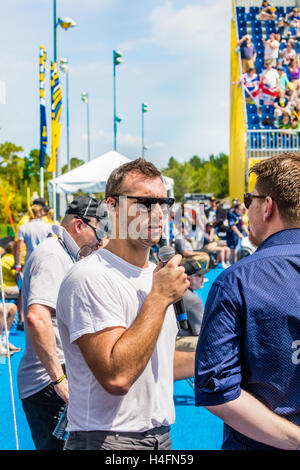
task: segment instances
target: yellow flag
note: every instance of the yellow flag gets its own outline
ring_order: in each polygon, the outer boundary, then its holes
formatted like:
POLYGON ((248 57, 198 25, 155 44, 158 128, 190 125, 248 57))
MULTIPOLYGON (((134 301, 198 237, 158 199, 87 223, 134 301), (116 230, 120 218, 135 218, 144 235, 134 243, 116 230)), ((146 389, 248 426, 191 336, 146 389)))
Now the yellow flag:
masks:
POLYGON ((51 172, 55 172, 56 170, 56 158, 57 150, 59 145, 61 128, 61 124, 53 119, 52 123, 51 132, 51 156, 47 171, 51 172))

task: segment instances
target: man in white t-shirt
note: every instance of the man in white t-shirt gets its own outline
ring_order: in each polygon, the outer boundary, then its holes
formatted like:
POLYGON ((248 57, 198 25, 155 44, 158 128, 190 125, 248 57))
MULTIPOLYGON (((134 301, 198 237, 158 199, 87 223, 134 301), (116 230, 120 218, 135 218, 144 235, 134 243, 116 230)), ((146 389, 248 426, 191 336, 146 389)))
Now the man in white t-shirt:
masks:
POLYGON ((194 376, 194 352, 175 351, 175 342, 178 329, 172 304, 183 296, 189 285, 184 268, 179 266, 182 257, 176 254, 164 267, 161 262, 157 267, 149 261, 150 247, 158 242, 162 234, 164 214, 175 201, 167 197, 161 174, 153 164, 141 158, 123 165, 112 172, 106 184, 106 203, 112 218, 112 232, 108 245, 72 267, 62 283, 58 296, 57 311, 58 325, 65 355, 69 388, 68 423, 67 430, 69 434, 65 448, 69 450, 148 449, 171 449, 169 429, 175 418, 173 398, 173 381, 194 376))
POLYGON ((64 442, 54 437, 52 433, 65 406, 68 401, 68 382, 65 375, 64 364, 64 355, 58 331, 56 315, 56 303, 60 285, 66 273, 84 251, 98 248, 98 236, 96 232, 97 212, 100 200, 85 196, 79 196, 69 204, 61 226, 52 225, 55 236, 48 238, 37 246, 25 265, 22 290, 22 302, 24 310, 26 344, 25 351, 18 369, 18 391, 31 433, 33 441, 37 450, 61 450, 64 442))
POLYGON ((271 60, 272 66, 275 66, 279 55, 279 51, 280 43, 276 38, 276 34, 275 33, 271 33, 268 40, 264 40, 263 42, 265 47, 265 52, 264 57, 265 61, 267 60, 271 60))

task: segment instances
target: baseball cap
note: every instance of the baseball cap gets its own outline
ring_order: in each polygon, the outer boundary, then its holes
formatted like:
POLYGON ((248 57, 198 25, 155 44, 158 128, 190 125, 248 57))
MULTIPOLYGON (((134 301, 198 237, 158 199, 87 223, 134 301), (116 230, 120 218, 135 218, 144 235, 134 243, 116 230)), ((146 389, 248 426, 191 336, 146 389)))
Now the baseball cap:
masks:
POLYGON ((99 205, 102 204, 100 200, 92 197, 84 196, 77 196, 68 206, 65 214, 72 214, 77 215, 83 217, 92 217, 98 220, 100 219, 100 215, 98 209, 99 205))
POLYGON ((40 198, 42 197, 38 198, 37 198, 33 200, 33 204, 37 204, 40 205, 45 206, 46 204, 45 198, 40 198))
POLYGON ((207 266, 208 266, 208 261, 202 262, 199 260, 186 260, 182 265, 185 269, 186 274, 189 276, 196 274, 202 275, 206 274, 209 270, 207 266))
POLYGON ((216 200, 215 196, 211 196, 210 199, 210 201, 216 201, 216 200))

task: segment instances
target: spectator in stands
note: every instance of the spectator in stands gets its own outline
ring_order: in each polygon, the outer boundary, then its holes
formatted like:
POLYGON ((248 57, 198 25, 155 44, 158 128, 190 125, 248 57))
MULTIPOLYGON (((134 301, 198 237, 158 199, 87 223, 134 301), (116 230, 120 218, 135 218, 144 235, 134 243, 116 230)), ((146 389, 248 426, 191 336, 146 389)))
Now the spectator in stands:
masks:
POLYGON ((265 105, 273 105, 274 99, 278 96, 279 84, 279 75, 276 69, 272 68, 272 61, 268 59, 265 63, 266 68, 263 71, 261 75, 261 88, 263 99, 265 105))
POLYGON ((283 65, 289 65, 291 59, 296 57, 296 52, 294 46, 294 41, 295 40, 291 39, 287 42, 286 48, 284 48, 281 55, 283 65))
POLYGON ((237 256, 237 252, 240 240, 244 237, 242 232, 245 232, 247 237, 249 235, 248 228, 244 224, 242 218, 242 205, 243 204, 239 203, 234 206, 233 212, 232 210, 228 215, 228 221, 229 229, 227 230, 226 237, 227 246, 231 249, 230 260, 231 264, 235 263, 237 256))
POLYGON ((280 90, 281 89, 285 91, 287 86, 289 82, 289 81, 282 65, 279 64, 277 67, 277 69, 279 77, 278 78, 280 90))
POLYGON ((279 128, 282 129, 290 129, 291 121, 291 119, 289 115, 288 114, 284 114, 282 117, 281 121, 279 123, 279 128))
POLYGON ((285 19, 289 22, 290 26, 294 28, 299 28, 299 23, 300 19, 299 8, 295 7, 294 7, 292 11, 286 15, 285 19))
POLYGON ((300 128, 300 124, 298 119, 295 116, 291 118, 291 123, 290 128, 294 130, 297 130, 297 132, 300 128))
POLYGON ((276 33, 270 33, 269 40, 264 40, 263 38, 263 43, 265 47, 265 52, 264 57, 265 61, 270 60, 272 64, 272 66, 276 66, 276 64, 279 54, 279 50, 280 44, 276 37, 276 33))
POLYGON ((290 101, 286 95, 284 90, 280 89, 279 91, 279 95, 274 101, 274 108, 275 108, 274 112, 276 124, 278 121, 279 117, 283 115, 284 114, 288 114, 286 115, 291 116, 291 105, 290 101))
POLYGON ((237 46, 240 47, 241 56, 242 62, 242 71, 243 73, 247 73, 249 69, 250 68, 254 68, 255 61, 257 56, 257 51, 256 53, 255 47, 251 40, 251 35, 247 34, 244 36, 238 41, 237 46))
POLYGON ((175 240, 175 251, 183 257, 182 262, 183 263, 187 260, 194 259, 198 260, 202 263, 208 262, 209 264, 210 258, 210 257, 206 252, 198 250, 194 250, 191 241, 187 237, 186 238, 184 224, 182 227, 182 232, 180 236, 179 234, 175 240))
POLYGON ((267 0, 263 0, 262 4, 260 8, 260 19, 263 20, 275 20, 276 18, 276 13, 275 15, 276 8, 272 7, 268 1, 267 0))
POLYGON ((294 103, 293 101, 292 104, 292 117, 296 117, 299 122, 300 120, 300 101, 298 97, 298 101, 294 103))
POLYGON ((208 222, 205 227, 204 238, 204 250, 211 254, 216 254, 216 260, 219 265, 220 261, 223 268, 224 269, 230 266, 229 260, 230 258, 230 249, 225 243, 221 243, 218 237, 215 233, 215 228, 213 222, 208 222))
POLYGON ((254 101, 255 105, 259 105, 260 75, 256 73, 256 71, 254 67, 250 67, 247 73, 242 74, 239 81, 233 82, 233 85, 240 84, 238 85, 243 84, 246 90, 245 96, 246 102, 250 104, 254 101))
POLYGON ((300 82, 300 75, 299 58, 297 57, 295 57, 290 60, 290 63, 288 67, 289 77, 290 81, 297 87, 300 82))
POLYGON ((290 27, 287 20, 281 18, 277 26, 278 33, 280 37, 280 42, 283 40, 289 40, 289 39, 291 35, 290 27))
POLYGON ((216 220, 217 202, 215 197, 213 195, 210 199, 210 206, 206 209, 205 210, 206 222, 213 222, 216 220))

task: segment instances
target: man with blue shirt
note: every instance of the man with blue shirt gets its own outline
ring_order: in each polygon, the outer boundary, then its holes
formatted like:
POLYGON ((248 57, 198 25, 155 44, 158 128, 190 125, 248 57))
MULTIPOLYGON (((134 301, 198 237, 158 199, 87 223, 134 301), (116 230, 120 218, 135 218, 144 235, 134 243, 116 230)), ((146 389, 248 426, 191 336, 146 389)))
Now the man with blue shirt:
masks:
POLYGON ((253 192, 244 194, 244 200, 249 216, 249 240, 258 247, 255 253, 232 266, 222 273, 213 284, 207 300, 196 353, 195 370, 195 388, 196 406, 204 406, 224 421, 223 449, 250 450, 254 449, 269 450, 276 449, 297 450, 300 445, 300 270, 300 153, 288 153, 263 160, 250 169, 258 177, 253 192))
POLYGON ((228 217, 228 229, 226 233, 226 242, 231 251, 230 256, 230 260, 231 264, 236 263, 237 252, 240 240, 244 237, 243 233, 244 231, 248 237, 248 229, 245 225, 242 219, 242 204, 237 203, 234 207, 233 210, 229 212, 228 217))

